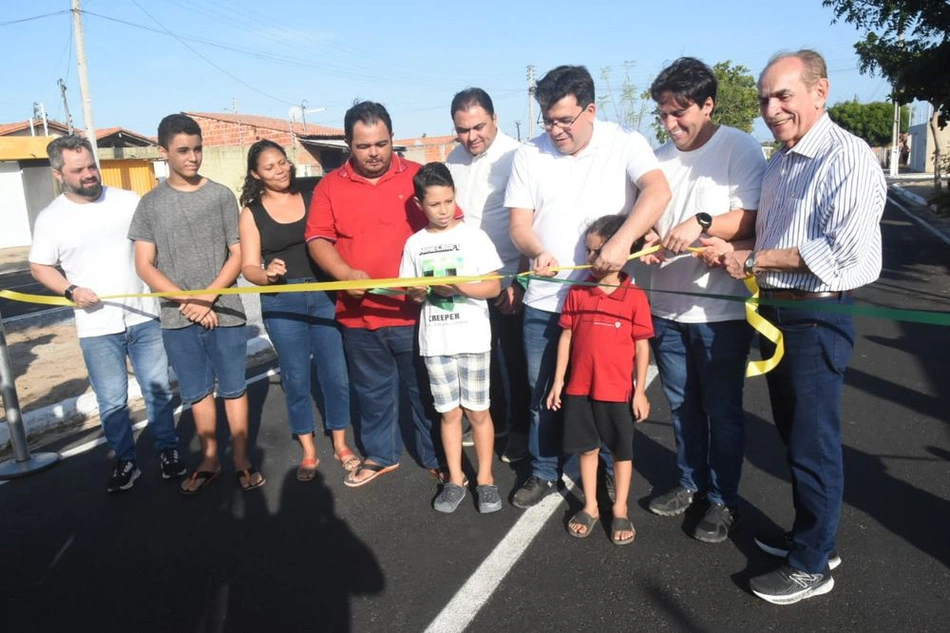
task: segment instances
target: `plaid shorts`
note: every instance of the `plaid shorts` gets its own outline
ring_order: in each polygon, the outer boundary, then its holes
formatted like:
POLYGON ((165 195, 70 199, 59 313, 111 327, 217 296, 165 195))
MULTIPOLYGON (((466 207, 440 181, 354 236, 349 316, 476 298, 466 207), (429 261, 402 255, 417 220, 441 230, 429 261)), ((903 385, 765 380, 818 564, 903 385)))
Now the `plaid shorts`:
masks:
POLYGON ((428 356, 424 358, 430 381, 430 386, 436 411, 443 414, 460 406, 471 411, 483 411, 489 409, 490 403, 489 393, 490 381, 489 376, 490 352, 474 354, 461 354, 450 356, 428 356))

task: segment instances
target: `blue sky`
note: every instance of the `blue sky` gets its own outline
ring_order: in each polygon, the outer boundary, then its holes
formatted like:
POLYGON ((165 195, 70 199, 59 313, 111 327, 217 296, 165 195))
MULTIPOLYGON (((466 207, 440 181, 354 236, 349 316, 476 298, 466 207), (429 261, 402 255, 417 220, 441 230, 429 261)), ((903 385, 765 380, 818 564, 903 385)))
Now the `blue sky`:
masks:
MULTIPOLYGON (((515 137, 517 120, 524 136, 528 131, 527 64, 534 64, 538 77, 558 64, 585 64, 597 79, 603 67, 612 69, 611 90, 619 93, 625 62, 634 62, 629 75, 638 89, 645 89, 662 66, 682 55, 697 56, 711 65, 726 60, 747 66, 755 75, 777 49, 817 48, 828 60, 832 103, 856 97, 862 101, 887 100, 889 85, 881 77, 860 75, 853 46, 861 34, 848 24, 831 24, 833 13, 817 0, 788 1, 756 0, 641 2, 626 0, 429 2, 286 0, 270 3, 241 0, 83 0, 85 34, 95 126, 120 126, 153 136, 162 116, 177 111, 225 112, 236 106, 241 113, 287 118, 288 108, 305 100, 309 108, 326 110, 307 114, 307 121, 342 128, 343 113, 355 98, 381 101, 391 110, 396 138, 452 133, 448 107, 453 94, 466 86, 481 86, 493 96, 502 129, 515 137)), ((44 103, 49 117, 65 121, 57 79, 67 82, 70 111, 77 125, 82 125, 82 110, 68 0, 30 0, 6 4, 0 23, 0 57, 5 60, 0 97, 0 123, 27 119, 36 100, 44 103), (50 13, 49 17, 10 23, 50 13)), ((753 135, 762 140, 770 137, 759 122, 753 135)), ((597 81, 599 95, 609 88, 597 81)))

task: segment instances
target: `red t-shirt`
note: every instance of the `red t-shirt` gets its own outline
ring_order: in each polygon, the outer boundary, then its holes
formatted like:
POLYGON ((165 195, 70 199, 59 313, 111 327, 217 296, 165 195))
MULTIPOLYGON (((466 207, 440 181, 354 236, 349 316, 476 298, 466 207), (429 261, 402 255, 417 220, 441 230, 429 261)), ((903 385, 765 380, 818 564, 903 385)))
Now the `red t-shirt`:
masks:
MULTIPOLYGON (((561 327, 572 331, 570 362, 570 374, 565 394, 588 396, 596 400, 608 402, 630 402, 632 398, 635 362, 635 344, 637 340, 652 338, 654 333, 650 309, 645 292, 630 283, 629 275, 621 273, 621 285, 608 295, 598 286, 575 285, 569 291, 559 321, 561 327)), ((597 282, 592 276, 585 281, 597 282)))
MULTIPOLYGON (((326 239, 334 243, 337 251, 344 261, 354 269, 365 271, 372 278, 394 278, 399 276, 399 267, 404 246, 409 236, 427 225, 427 219, 413 199, 413 178, 421 166, 393 154, 391 168, 374 184, 354 172, 349 162, 325 176, 315 188, 306 225, 305 238, 308 242, 314 239, 326 239)), ((414 325, 419 315, 419 306, 404 295, 393 296, 366 294, 358 300, 345 292, 337 292, 336 318, 343 326, 374 330, 382 327, 414 325)))

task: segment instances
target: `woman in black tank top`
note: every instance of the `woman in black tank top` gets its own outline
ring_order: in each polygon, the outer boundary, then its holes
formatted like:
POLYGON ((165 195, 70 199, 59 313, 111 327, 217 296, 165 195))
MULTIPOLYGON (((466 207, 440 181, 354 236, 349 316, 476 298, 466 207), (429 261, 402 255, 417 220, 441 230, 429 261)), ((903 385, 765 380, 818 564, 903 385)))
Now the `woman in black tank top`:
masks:
MULTIPOLYGON (((348 471, 357 467, 360 461, 346 443, 346 429, 351 420, 350 393, 341 332, 335 320, 335 297, 332 293, 318 292, 264 293, 260 295, 264 325, 276 350, 287 407, 288 423, 294 437, 300 442, 303 452, 297 471, 298 481, 309 481, 314 478, 319 461, 313 436, 315 430, 311 385, 314 377, 319 380, 322 396, 321 418, 332 439, 334 457, 348 471)), ((261 285, 314 282, 324 277, 309 257, 304 236, 310 193, 299 192, 295 185, 294 167, 281 147, 272 141, 262 140, 252 145, 248 154, 248 166, 241 198, 243 207, 239 222, 243 275, 250 282, 261 285)))

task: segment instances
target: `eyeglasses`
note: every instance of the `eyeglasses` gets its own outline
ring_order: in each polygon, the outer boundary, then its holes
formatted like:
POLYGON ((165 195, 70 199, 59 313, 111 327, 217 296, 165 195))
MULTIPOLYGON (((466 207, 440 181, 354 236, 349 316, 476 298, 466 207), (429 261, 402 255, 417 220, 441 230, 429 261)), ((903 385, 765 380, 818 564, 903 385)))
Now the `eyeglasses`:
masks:
POLYGON ((537 123, 544 128, 549 130, 555 127, 565 130, 571 128, 578 119, 587 109, 585 106, 574 118, 548 119, 544 118, 543 113, 539 118, 537 123))

